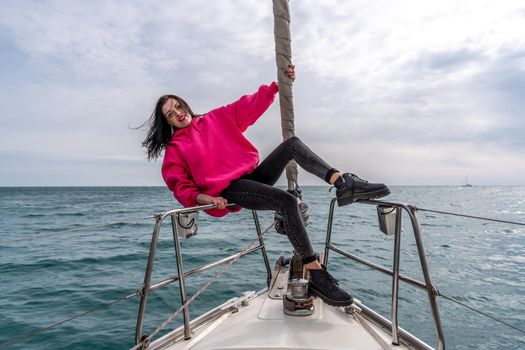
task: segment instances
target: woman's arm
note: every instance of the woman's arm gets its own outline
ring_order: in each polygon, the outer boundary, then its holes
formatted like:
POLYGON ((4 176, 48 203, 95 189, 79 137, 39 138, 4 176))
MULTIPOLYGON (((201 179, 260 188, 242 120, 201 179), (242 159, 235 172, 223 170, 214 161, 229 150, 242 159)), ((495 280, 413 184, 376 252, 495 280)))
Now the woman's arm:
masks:
POLYGON ((221 197, 214 197, 204 194, 198 194, 196 198, 197 203, 201 205, 214 204, 217 206, 217 209, 225 209, 228 204, 227 200, 225 198, 221 197))
MULTIPOLYGON (((221 118, 233 118, 238 128, 243 132, 257 120, 270 106, 273 102, 276 94, 278 91, 278 86, 276 82, 273 82, 268 85, 262 85, 254 94, 242 96, 239 100, 228 105, 214 110, 208 113, 222 114, 221 118)), ((291 64, 284 73, 290 80, 295 80, 295 65, 291 64)))
POLYGON ((167 186, 173 193, 176 199, 185 207, 189 207, 197 205, 197 197, 201 192, 194 183, 187 169, 183 160, 178 156, 177 152, 168 147, 165 152, 165 154, 161 172, 164 180, 167 186))
MULTIPOLYGON (((262 85, 255 94, 243 96, 235 104, 235 117, 240 130, 243 132, 257 120, 269 107, 274 102, 275 95, 278 91, 278 85, 275 81, 268 85, 262 85)), ((290 80, 295 81, 295 65, 290 64, 284 72, 284 73, 290 80)))
POLYGON ((243 132, 250 126, 254 124, 257 120, 270 106, 273 102, 278 91, 278 87, 277 83, 273 82, 269 85, 262 85, 254 94, 242 96, 239 100, 225 107, 226 111, 233 117, 238 128, 243 132))
POLYGON ((213 204, 217 206, 217 209, 225 209, 228 204, 227 200, 221 197, 213 197, 202 193, 193 182, 187 171, 183 161, 178 157, 176 152, 166 150, 165 158, 162 167, 162 175, 168 187, 173 193, 177 200, 185 207, 189 207, 199 205, 213 204))

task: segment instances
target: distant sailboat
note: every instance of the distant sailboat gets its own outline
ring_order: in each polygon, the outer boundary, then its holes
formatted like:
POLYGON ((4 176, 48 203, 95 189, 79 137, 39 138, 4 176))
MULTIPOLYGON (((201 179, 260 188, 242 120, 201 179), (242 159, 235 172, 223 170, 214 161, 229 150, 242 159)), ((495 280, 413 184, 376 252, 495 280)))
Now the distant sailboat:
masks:
POLYGON ((465 178, 465 181, 463 185, 461 186, 464 187, 472 187, 472 183, 471 185, 468 180, 468 174, 465 178))

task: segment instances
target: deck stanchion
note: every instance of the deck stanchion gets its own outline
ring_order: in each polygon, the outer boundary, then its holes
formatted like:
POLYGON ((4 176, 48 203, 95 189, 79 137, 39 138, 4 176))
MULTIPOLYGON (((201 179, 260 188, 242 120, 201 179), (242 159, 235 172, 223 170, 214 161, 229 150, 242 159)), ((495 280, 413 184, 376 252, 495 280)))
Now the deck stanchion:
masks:
POLYGON ((159 233, 161 224, 163 219, 161 215, 156 215, 155 218, 156 220, 152 236, 145 275, 144 280, 139 308, 139 311, 137 319, 135 335, 135 343, 137 344, 142 341, 142 333, 144 316, 146 307, 147 299, 149 292, 151 281, 152 271, 156 252, 159 233))
POLYGON ((261 247, 263 259, 264 261, 267 273, 267 285, 269 289, 270 287, 272 273, 269 262, 264 242, 262 235, 262 230, 261 232, 260 224, 256 210, 252 210, 252 213, 256 229, 257 234, 259 237, 259 246, 261 247))
POLYGON ((323 262, 322 260, 323 265, 327 266, 328 262, 328 258, 331 242, 331 236, 333 223, 333 219, 336 200, 336 198, 333 198, 330 203, 328 220, 327 227, 327 232, 325 240, 325 248, 323 258, 323 262))
POLYGON ((398 297, 399 285, 400 263, 401 230, 402 211, 396 207, 396 221, 394 243, 394 252, 392 273, 392 294, 391 311, 392 333, 392 345, 399 345, 399 337, 398 330, 399 332, 398 319, 398 297))
POLYGON ((428 294, 438 340, 438 350, 445 350, 445 342, 436 299, 437 295, 436 290, 432 283, 426 257, 418 221, 415 214, 416 208, 406 204, 397 202, 372 200, 362 201, 358 203, 367 204, 392 206, 396 208, 396 218, 393 266, 391 271, 384 267, 360 258, 338 248, 331 243, 331 239, 335 202, 335 198, 331 201, 330 205, 323 263, 328 264, 328 254, 330 250, 377 270, 392 276, 392 300, 391 309, 392 317, 391 321, 381 322, 387 326, 391 326, 392 330, 392 345, 399 345, 400 334, 403 334, 402 330, 398 325, 398 318, 399 281, 402 280, 416 287, 426 290, 428 294), (401 275, 399 270, 401 229, 401 218, 402 210, 406 211, 410 218, 420 260, 421 267, 424 277, 424 283, 405 276, 401 275))
POLYGON ((441 324, 440 317, 436 300, 437 296, 434 292, 435 289, 432 283, 425 252, 418 221, 415 213, 416 209, 407 205, 404 205, 405 210, 408 212, 411 220, 421 266, 428 295, 434 320, 435 327, 438 339, 438 350, 445 350, 445 342, 441 324))
MULTIPOLYGON (((178 215, 202 210, 215 209, 214 204, 200 206, 170 210, 154 216, 156 220, 152 236, 144 281, 142 289, 137 292, 141 297, 136 326, 135 335, 135 344, 144 344, 144 339, 150 340, 148 336, 142 334, 143 328, 144 316, 149 292, 153 290, 176 281, 180 282, 179 283, 181 298, 181 304, 186 304, 187 298, 185 284, 185 276, 204 271, 230 261, 259 250, 262 250, 263 257, 265 264, 269 281, 271 278, 271 270, 262 235, 268 231, 271 226, 262 233, 257 214, 254 210, 253 212, 256 229, 259 237, 259 246, 250 249, 244 252, 239 256, 236 254, 207 265, 185 272, 183 268, 178 226, 178 215), (152 272, 161 225, 169 215, 171 218, 175 252, 176 256, 178 275, 159 282, 152 286, 151 283, 152 272)), ((187 305, 183 308, 184 324, 184 339, 191 339, 191 327, 189 313, 189 308, 187 305)), ((228 207, 232 207, 236 204, 229 204, 228 207)))
MULTIPOLYGON (((186 303, 187 298, 186 294, 184 272, 181 253, 179 237, 178 236, 178 226, 176 223, 177 218, 174 216, 178 216, 178 213, 171 215, 174 242, 179 280, 181 299, 182 304, 186 303)), ((184 328, 184 339, 191 339, 191 333, 189 315, 189 306, 186 305, 183 310, 184 328)))

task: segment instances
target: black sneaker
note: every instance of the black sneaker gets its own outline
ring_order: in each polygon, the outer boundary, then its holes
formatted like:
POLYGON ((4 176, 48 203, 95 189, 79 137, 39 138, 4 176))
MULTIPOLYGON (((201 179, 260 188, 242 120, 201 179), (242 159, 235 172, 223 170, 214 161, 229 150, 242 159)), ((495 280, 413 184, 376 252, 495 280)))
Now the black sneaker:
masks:
POLYGON ((349 173, 344 173, 342 177, 338 178, 334 184, 336 191, 337 202, 339 206, 342 206, 350 204, 355 201, 362 200, 367 200, 386 196, 386 195, 390 194, 390 190, 385 184, 377 183, 371 183, 358 177, 357 175, 349 173))
POLYGON ((340 306, 347 306, 353 304, 353 297, 338 286, 338 281, 334 278, 326 271, 326 267, 322 265, 322 269, 310 269, 309 272, 310 276, 308 289, 310 294, 314 295, 323 300, 326 304, 339 307, 340 306))

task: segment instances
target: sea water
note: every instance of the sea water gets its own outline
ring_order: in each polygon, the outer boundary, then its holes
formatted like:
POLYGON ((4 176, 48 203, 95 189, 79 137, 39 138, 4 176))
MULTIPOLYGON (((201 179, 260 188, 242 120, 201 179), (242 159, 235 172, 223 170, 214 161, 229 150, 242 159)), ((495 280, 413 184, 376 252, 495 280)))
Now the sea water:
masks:
MULTIPOLYGON (((17 349, 126 349, 133 346, 139 298, 132 295, 142 286, 154 221, 150 215, 178 207, 170 192, 162 187, 118 187, 40 188, 0 188, 0 348, 17 349), (91 310, 95 311, 43 332, 39 331, 53 324, 91 310)), ((521 329, 525 329, 525 227, 521 226, 418 211, 425 249, 434 286, 445 295, 521 329)), ((525 222, 525 187, 394 186, 388 199, 400 201, 422 208, 521 222, 525 222)), ((437 298, 447 349, 525 349, 525 335, 444 298, 437 298)), ((219 219, 201 215, 198 235, 181 242, 185 271, 240 251, 256 236, 251 210, 244 210, 219 219)), ((387 267, 392 266, 393 236, 385 236, 378 228, 376 208, 364 203, 336 209, 332 238, 332 242, 340 248, 387 267)), ((343 287, 368 306, 390 319, 391 277, 330 252, 329 269, 343 287)), ((266 286, 266 273, 260 252, 242 258, 189 307, 192 318, 247 290, 258 291, 266 286)), ((438 345, 426 292, 402 282, 400 286, 399 325, 432 345, 438 345)), ((325 238, 329 206, 334 193, 323 187, 303 187, 304 200, 309 204, 311 223, 308 228, 314 249, 321 251, 325 238)), ((150 333, 180 306, 180 294, 176 283, 150 293, 143 332, 150 333)), ((177 274, 171 226, 168 220, 161 230, 152 282, 177 274)), ((416 245, 408 217, 404 214, 401 253, 401 274, 423 281, 416 245)), ((280 255, 291 256, 291 247, 286 237, 271 229, 265 239, 271 263, 280 255)), ((188 296, 198 290, 218 270, 212 270, 187 278, 188 296)), ((273 222, 273 212, 259 212, 262 228, 273 222)), ((172 329, 182 323, 180 315, 168 328, 172 329)))

